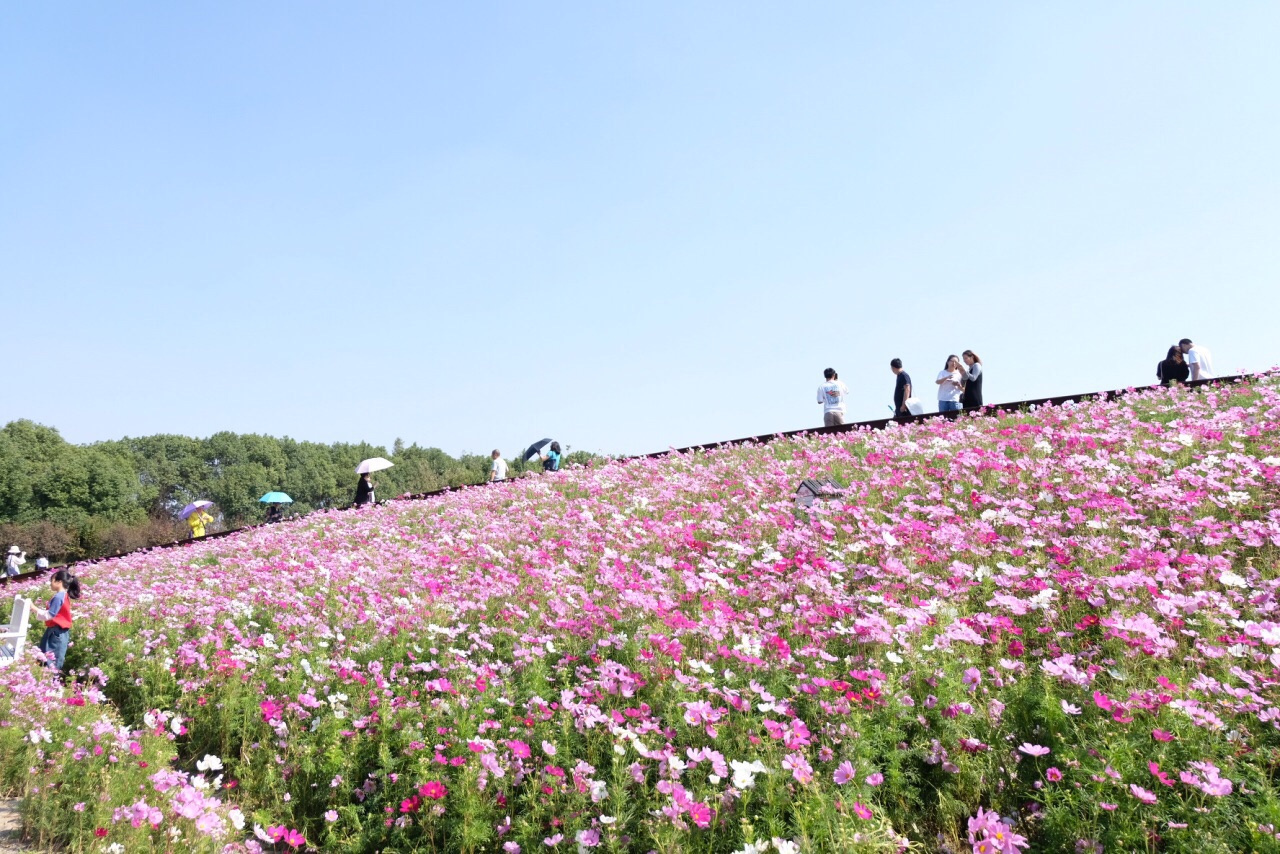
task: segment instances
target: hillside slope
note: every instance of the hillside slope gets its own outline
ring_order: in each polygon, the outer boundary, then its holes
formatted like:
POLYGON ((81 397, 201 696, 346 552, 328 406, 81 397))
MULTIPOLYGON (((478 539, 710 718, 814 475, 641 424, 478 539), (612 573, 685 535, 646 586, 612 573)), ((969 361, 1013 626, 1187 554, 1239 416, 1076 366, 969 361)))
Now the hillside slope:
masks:
POLYGON ((117 841, 131 850, 190 848, 372 850, 847 851, 1014 849, 1024 836, 1034 851, 1149 850, 1234 851, 1275 847, 1280 811, 1273 771, 1280 762, 1280 609, 1275 596, 1280 550, 1280 386, 1271 378, 1212 390, 1153 390, 1117 400, 610 464, 356 512, 332 512, 210 543, 105 562, 87 575, 68 661, 83 681, 66 693, 27 667, 0 671, 0 772, 25 797, 32 830, 86 851, 117 841), (851 486, 841 498, 799 511, 792 492, 804 477, 831 477, 851 486))

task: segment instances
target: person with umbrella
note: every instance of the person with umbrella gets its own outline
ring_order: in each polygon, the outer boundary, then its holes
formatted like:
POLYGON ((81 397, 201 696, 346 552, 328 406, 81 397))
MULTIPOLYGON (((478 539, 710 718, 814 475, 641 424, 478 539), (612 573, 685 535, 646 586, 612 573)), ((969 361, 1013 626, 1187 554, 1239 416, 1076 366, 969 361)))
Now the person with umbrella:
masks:
POLYGON ((378 457, 362 461, 356 468, 356 473, 360 475, 353 504, 357 507, 376 502, 375 485, 369 477, 372 472, 389 468, 394 465, 384 458, 378 457))
POLYGON ((274 491, 267 493, 259 499, 259 503, 265 503, 267 506, 264 523, 271 524, 283 520, 283 505, 292 503, 292 499, 286 494, 282 492, 274 491))
POLYGON ((544 472, 558 471, 560 467, 562 453, 560 445, 557 441, 552 441, 546 454, 540 454, 544 472))
POLYGON ((206 527, 214 522, 214 518, 206 512, 205 508, 213 506, 211 501, 201 500, 188 505, 183 510, 179 517, 186 519, 191 531, 191 539, 201 538, 206 535, 206 527))
POLYGON ((354 502, 355 506, 359 507, 371 503, 376 503, 375 484, 371 481, 369 472, 364 472, 360 474, 356 490, 354 502))

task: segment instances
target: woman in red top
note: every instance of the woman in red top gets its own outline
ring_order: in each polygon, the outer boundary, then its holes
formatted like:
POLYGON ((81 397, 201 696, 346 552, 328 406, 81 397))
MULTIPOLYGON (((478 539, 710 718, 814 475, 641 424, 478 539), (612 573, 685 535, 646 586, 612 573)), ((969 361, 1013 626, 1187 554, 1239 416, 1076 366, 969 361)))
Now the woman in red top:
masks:
POLYGON ((68 600, 81 598, 81 590, 78 578, 67 569, 59 569, 51 579, 51 587, 53 595, 46 609, 35 609, 36 618, 45 620, 46 628, 38 647, 45 655, 47 661, 51 652, 55 666, 58 671, 62 671, 69 642, 69 633, 73 622, 68 600))

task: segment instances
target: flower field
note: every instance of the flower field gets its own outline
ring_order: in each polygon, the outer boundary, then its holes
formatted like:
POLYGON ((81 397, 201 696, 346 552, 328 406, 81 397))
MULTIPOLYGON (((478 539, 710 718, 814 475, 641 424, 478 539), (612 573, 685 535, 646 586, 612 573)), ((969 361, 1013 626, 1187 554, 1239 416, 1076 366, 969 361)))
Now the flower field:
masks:
POLYGON ((459 851, 532 852, 1163 851, 1230 852, 1280 849, 1280 382, 1260 378, 1220 388, 1151 390, 1112 400, 621 462, 359 511, 325 513, 212 542, 107 561, 86 569, 68 663, 78 678, 64 688, 34 665, 0 669, 0 786, 23 797, 27 824, 39 843, 84 851, 459 851), (806 476, 852 484, 843 497, 798 510, 792 492, 806 476))

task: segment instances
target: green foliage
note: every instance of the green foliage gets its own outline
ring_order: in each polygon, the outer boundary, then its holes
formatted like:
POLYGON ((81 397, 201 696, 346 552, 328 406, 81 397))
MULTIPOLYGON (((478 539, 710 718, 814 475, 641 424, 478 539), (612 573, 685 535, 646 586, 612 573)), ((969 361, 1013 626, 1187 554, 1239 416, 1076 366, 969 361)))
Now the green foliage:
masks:
MULTIPOLYGON (((180 538, 187 529, 175 520, 177 512, 194 499, 213 500, 220 529, 262 522, 265 510, 258 500, 267 491, 282 490, 294 499, 290 515, 351 504, 356 484, 355 466, 363 459, 380 456, 394 461, 396 467, 373 475, 379 499, 486 481, 491 460, 488 454, 452 457, 440 449, 406 445, 397 438, 392 450, 366 443, 323 444, 261 435, 220 432, 205 439, 166 434, 101 442, 85 446, 69 444, 56 429, 20 419, 0 428, 0 539, 56 561, 108 555, 180 538)), ((539 464, 510 459, 510 477, 541 469, 539 464)), ((588 464, 593 456, 581 451, 566 455, 565 464, 588 464)))

